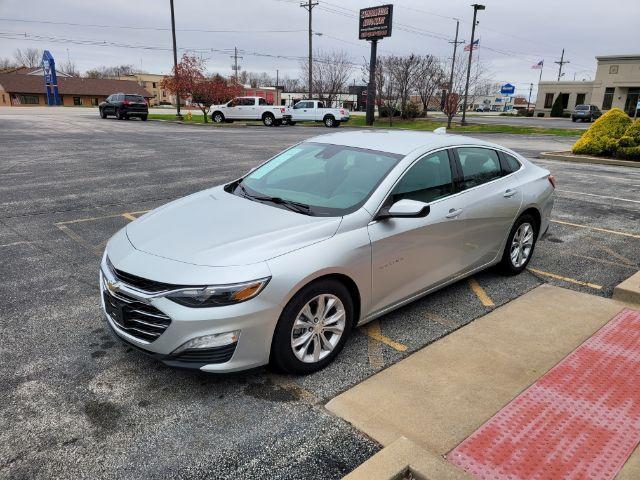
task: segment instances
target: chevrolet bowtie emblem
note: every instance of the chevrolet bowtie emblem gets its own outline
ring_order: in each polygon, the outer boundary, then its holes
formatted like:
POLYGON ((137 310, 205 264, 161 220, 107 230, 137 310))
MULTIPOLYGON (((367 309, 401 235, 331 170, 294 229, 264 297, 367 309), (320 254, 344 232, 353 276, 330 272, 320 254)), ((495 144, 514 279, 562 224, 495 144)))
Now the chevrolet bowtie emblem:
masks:
POLYGON ((109 291, 114 292, 115 292, 118 290, 119 284, 118 282, 112 282, 108 280, 107 279, 106 285, 109 291))

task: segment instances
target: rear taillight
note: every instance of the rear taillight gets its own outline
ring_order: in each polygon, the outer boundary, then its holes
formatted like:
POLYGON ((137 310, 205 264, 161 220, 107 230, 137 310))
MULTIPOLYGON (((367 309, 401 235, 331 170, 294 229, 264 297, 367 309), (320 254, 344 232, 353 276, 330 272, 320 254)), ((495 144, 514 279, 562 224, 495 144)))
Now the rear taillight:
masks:
POLYGON ((127 100, 124 100, 123 103, 123 105, 130 105, 131 102, 127 100))
POLYGON ((280 109, 281 113, 285 113, 286 111, 286 109, 284 108, 282 108, 280 109))
POLYGON ((553 175, 549 175, 548 178, 549 183, 550 183, 555 190, 556 187, 556 179, 553 175))
POLYGON ((340 109, 340 113, 341 115, 345 115, 345 111, 344 109, 340 109))

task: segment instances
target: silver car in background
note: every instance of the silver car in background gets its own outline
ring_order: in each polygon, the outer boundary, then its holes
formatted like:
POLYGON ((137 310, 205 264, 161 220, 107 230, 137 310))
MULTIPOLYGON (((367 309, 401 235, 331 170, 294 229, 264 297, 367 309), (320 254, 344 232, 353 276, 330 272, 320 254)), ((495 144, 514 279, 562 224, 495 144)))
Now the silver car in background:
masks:
POLYGON ((119 338, 170 365, 219 372, 239 371, 271 363, 288 372, 302 374, 322 369, 338 355, 352 329, 439 288, 496 264, 507 274, 521 273, 531 258, 537 240, 548 228, 556 181, 545 171, 509 149, 471 138, 443 134, 400 131, 355 131, 319 136, 293 146, 233 182, 202 191, 162 206, 133 221, 109 240, 102 260, 100 278, 102 304, 109 325, 119 338))

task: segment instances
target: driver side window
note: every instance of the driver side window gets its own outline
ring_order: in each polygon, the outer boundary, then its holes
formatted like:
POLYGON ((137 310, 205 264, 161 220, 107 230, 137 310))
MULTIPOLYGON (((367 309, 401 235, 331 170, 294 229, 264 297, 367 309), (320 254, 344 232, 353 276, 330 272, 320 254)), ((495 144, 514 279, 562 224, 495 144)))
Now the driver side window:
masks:
POLYGON ((443 150, 438 152, 425 156, 412 165, 393 190, 391 195, 394 202, 403 199, 409 199, 428 203, 441 198, 451 195, 453 192, 452 173, 450 161, 447 150, 443 150))

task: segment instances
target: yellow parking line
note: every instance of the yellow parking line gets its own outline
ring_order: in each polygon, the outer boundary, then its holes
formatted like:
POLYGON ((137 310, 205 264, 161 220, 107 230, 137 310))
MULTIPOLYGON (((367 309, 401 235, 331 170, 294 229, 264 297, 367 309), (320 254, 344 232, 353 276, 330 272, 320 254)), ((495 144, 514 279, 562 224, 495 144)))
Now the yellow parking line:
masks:
POLYGON ((374 320, 368 324, 363 327, 364 333, 371 338, 392 348, 398 351, 406 351, 408 347, 400 343, 394 341, 388 337, 384 335, 381 331, 380 324, 378 320, 374 320))
POLYGON ((60 230, 71 239, 83 246, 98 256, 102 255, 100 248, 90 244, 86 240, 76 233, 69 229, 66 225, 56 224, 56 227, 60 230))
POLYGON ((55 223, 56 226, 60 226, 72 224, 85 222, 99 220, 103 219, 114 218, 122 216, 122 214, 111 214, 113 215, 109 215, 93 217, 79 219, 66 221, 58 222, 55 223))
POLYGON ((527 269, 532 272, 536 274, 559 280, 566 282, 588 287, 593 289, 600 290, 603 288, 601 285, 593 284, 594 283, 585 282, 571 278, 558 275, 553 273, 547 272, 532 268, 528 267, 527 269))
POLYGON ((468 283, 471 289, 478 298, 483 305, 487 307, 495 307, 495 304, 485 291, 473 277, 468 278, 468 283))
POLYGON ((137 218, 130 213, 123 213, 121 216, 130 221, 133 221, 137 218))
POLYGON ((564 221, 556 220, 550 220, 550 222, 565 225, 581 228, 593 230, 602 232, 614 234, 628 237, 640 239, 640 234, 637 234, 621 231, 606 229, 598 227, 591 226, 578 224, 564 221))

